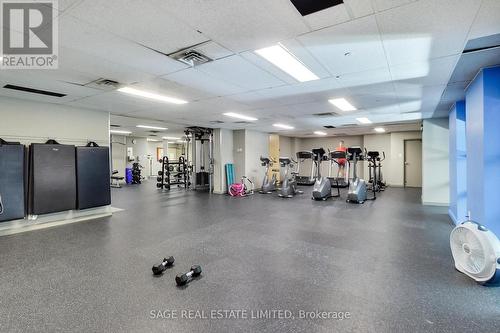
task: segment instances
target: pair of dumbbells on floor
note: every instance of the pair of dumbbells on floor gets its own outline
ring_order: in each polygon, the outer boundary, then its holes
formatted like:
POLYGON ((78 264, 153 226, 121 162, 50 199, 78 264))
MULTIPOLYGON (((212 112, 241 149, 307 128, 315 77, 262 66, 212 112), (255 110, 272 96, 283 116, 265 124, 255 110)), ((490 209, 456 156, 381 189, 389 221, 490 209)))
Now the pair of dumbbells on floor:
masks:
MULTIPOLYGON (((200 265, 193 265, 189 272, 178 274, 175 279, 178 286, 182 286, 192 281, 194 277, 201 275, 202 269, 200 265)), ((168 257, 170 258, 164 258, 161 263, 152 267, 153 275, 162 275, 164 271, 173 266, 175 260, 173 256, 168 257)))

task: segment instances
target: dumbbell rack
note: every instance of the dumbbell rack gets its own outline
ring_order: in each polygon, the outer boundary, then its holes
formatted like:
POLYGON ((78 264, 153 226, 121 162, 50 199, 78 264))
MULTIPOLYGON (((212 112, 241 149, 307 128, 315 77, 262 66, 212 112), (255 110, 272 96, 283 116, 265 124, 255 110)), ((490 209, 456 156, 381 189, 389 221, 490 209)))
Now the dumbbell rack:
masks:
POLYGON ((162 170, 158 171, 157 184, 157 188, 161 189, 170 190, 172 185, 178 185, 179 189, 183 187, 187 189, 189 185, 188 174, 188 170, 185 159, 182 155, 177 162, 171 162, 167 156, 164 156, 160 161, 162 164, 162 170))

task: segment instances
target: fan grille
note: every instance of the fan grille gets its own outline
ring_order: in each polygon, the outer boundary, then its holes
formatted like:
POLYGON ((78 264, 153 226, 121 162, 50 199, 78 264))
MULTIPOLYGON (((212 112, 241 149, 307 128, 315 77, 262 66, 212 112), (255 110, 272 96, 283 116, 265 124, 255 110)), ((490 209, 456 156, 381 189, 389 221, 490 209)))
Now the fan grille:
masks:
POLYGON ((456 259, 466 271, 472 274, 478 274, 484 270, 486 262, 484 255, 485 251, 478 237, 473 232, 466 228, 456 228, 453 233, 452 237, 453 241, 451 247, 456 259))

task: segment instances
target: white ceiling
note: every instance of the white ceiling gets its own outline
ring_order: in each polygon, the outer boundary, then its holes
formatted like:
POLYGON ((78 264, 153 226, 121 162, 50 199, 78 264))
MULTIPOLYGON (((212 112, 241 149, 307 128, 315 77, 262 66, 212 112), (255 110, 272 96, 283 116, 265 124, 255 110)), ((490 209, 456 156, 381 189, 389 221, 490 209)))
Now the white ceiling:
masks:
POLYGON ((296 129, 282 134, 304 136, 327 125, 339 126, 356 123, 356 117, 368 117, 376 124, 415 122, 433 115, 466 43, 470 39, 500 32, 499 0, 345 0, 344 4, 302 17, 288 0, 217 0, 205 1, 183 0, 59 0, 59 70, 1 71, 0 84, 16 84, 68 94, 62 98, 33 95, 0 89, 0 95, 61 104, 110 112, 125 119, 147 119, 160 123, 166 122, 172 128, 192 125, 231 128, 250 128, 263 131, 274 131, 273 122, 289 123, 296 129), (281 42, 321 79, 300 83, 256 55, 253 50, 281 42), (187 100, 186 105, 169 105, 124 95, 114 91, 105 91, 81 86, 99 78, 105 78, 187 100), (164 55, 211 40, 199 49, 217 60, 197 67, 191 68, 164 55), (345 97, 358 108, 357 112, 343 113, 326 101, 336 97, 345 97), (236 112, 258 117, 259 121, 245 126, 223 116, 223 112, 236 112), (336 112, 338 116, 318 117, 315 113, 336 112), (210 123, 217 120, 225 122, 219 125, 210 123))

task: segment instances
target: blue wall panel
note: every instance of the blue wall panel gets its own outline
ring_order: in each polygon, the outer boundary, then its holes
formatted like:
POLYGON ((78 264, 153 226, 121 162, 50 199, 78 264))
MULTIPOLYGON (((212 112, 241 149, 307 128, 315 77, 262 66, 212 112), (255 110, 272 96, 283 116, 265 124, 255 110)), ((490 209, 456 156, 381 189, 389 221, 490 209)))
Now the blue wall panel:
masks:
POLYGON ((467 206, 472 218, 490 228, 496 235, 500 236, 500 118, 500 67, 482 70, 468 88, 466 94, 466 124, 467 146, 467 206))
POLYGON ((465 101, 458 101, 454 106, 450 113, 449 118, 450 148, 449 146, 450 166, 450 203, 449 214, 455 224, 459 223, 466 220, 467 210, 467 165, 466 142, 466 116, 465 101))

